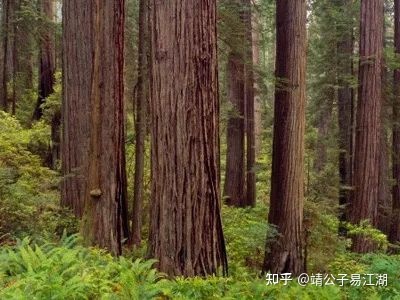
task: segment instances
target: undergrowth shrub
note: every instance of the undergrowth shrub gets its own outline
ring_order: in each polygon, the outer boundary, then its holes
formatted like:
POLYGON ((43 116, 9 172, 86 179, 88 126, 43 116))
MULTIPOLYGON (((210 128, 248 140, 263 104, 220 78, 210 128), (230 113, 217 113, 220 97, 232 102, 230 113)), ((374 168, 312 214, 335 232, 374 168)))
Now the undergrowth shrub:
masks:
POLYGON ((75 223, 69 213, 59 207, 59 194, 58 189, 59 179, 57 173, 43 166, 42 160, 36 153, 37 149, 48 141, 50 131, 46 123, 40 122, 29 129, 24 129, 15 118, 4 112, 0 112, 0 230, 0 243, 15 237, 22 237, 28 235, 35 238, 49 239, 57 233, 61 235, 65 228, 70 232, 75 231, 75 223))
POLYGON ((222 212, 224 228, 224 233, 229 263, 230 273, 240 276, 245 276, 248 274, 257 274, 261 268, 264 257, 267 236, 271 238, 275 235, 275 230, 266 223, 267 210, 265 206, 260 205, 254 208, 235 208, 223 206, 222 212))

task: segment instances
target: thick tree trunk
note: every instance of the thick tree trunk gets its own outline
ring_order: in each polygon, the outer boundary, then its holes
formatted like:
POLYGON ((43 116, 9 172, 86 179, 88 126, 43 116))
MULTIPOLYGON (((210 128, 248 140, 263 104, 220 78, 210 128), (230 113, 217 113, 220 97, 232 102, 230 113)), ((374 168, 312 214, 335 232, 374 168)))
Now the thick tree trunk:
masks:
POLYGON ((220 266, 226 273, 227 264, 220 212, 220 187, 218 165, 218 151, 219 139, 218 116, 219 112, 218 93, 216 21, 216 1, 194 0, 177 0, 161 1, 152 0, 151 21, 151 64, 152 166, 152 199, 149 254, 158 260, 158 269, 170 275, 180 275, 189 276, 215 274, 220 266))
MULTIPOLYGON (((39 79, 38 98, 33 117, 34 120, 39 120, 42 116, 43 113, 41 105, 42 105, 47 97, 53 93, 54 84, 55 78, 54 79, 55 67, 55 47, 54 34, 52 31, 46 30, 46 33, 41 36, 40 41, 39 68, 39 79)), ((44 16, 50 21, 54 20, 54 0, 40 0, 40 13, 44 16)))
POLYGON ((254 108, 255 110, 254 93, 254 73, 253 69, 252 24, 252 7, 251 0, 244 0, 243 7, 244 7, 243 20, 245 31, 245 39, 244 43, 245 47, 245 87, 244 85, 245 93, 245 103, 246 125, 246 189, 245 206, 255 206, 256 202, 256 187, 255 164, 255 125, 254 121, 255 115, 254 108))
POLYGON ((306 60, 306 0, 295 1, 283 0, 277 2, 277 45, 276 74, 277 80, 275 96, 275 112, 271 190, 271 199, 269 215, 269 223, 275 225, 279 234, 274 241, 267 242, 264 270, 273 273, 282 273, 289 272, 295 275, 302 273, 304 267, 303 248, 302 238, 303 234, 302 224, 303 220, 304 184, 304 150, 306 86, 305 78, 306 60))
POLYGON ((227 149, 224 191, 225 204, 240 207, 245 206, 244 196, 245 197, 244 189, 245 187, 245 171, 244 158, 245 153, 244 145, 245 147, 244 131, 245 127, 244 120, 244 69, 243 56, 238 53, 231 52, 228 58, 227 75, 228 98, 232 105, 233 109, 232 115, 229 117, 227 127, 227 149))
MULTIPOLYGON (((392 196, 393 206, 391 230, 389 238, 391 242, 395 243, 400 241, 400 68, 394 71, 394 92, 393 111, 392 146, 392 159, 393 161, 392 166, 393 168, 392 173, 394 184, 392 190, 392 196)), ((395 0, 395 50, 398 55, 400 55, 400 0, 395 0)))
POLYGON ((61 204, 66 207, 71 208, 77 217, 81 217, 83 213, 84 202, 86 189, 89 151, 90 116, 89 112, 90 108, 90 96, 92 76, 92 60, 93 42, 91 25, 92 21, 91 13, 92 9, 92 1, 76 0, 64 1, 63 9, 63 84, 62 123, 63 125, 61 147, 63 181, 62 182, 62 195, 61 204))
POLYGON ((83 236, 86 244, 105 248, 115 255, 122 254, 121 242, 127 233, 125 228, 127 223, 126 204, 126 182, 125 159, 124 124, 123 85, 123 79, 124 11, 124 1, 105 0, 92 0, 92 14, 93 18, 90 24, 94 45, 92 60, 92 69, 90 99, 90 141, 88 182, 86 194, 82 228, 83 236))
MULTIPOLYGON (((354 50, 354 46, 353 29, 348 27, 349 24, 339 24, 337 29, 340 34, 338 38, 337 48, 338 58, 337 64, 338 98, 338 104, 339 152, 339 174, 340 178, 339 199, 340 210, 339 219, 342 223, 339 228, 339 232, 342 236, 346 234, 346 230, 343 224, 348 221, 348 206, 350 202, 351 195, 352 175, 352 170, 353 136, 354 130, 353 126, 354 120, 354 101, 353 97, 354 93, 349 81, 353 74, 353 63, 352 58, 354 50)), ((346 15, 346 12, 350 11, 351 0, 340 0, 337 4, 341 13, 346 15)))
MULTIPOLYGON (((379 182, 379 171, 381 123, 382 90, 381 88, 382 76, 383 20, 382 16, 383 6, 383 0, 361 0, 360 48, 359 85, 359 102, 357 106, 357 123, 355 153, 354 174, 355 195, 351 204, 350 221, 354 224, 358 224, 367 219, 373 226, 377 225, 378 192, 379 182)), ((354 236, 353 241, 352 250, 358 252, 368 252, 373 250, 375 246, 369 239, 363 236, 354 236)))
POLYGON ((138 76, 137 89, 136 108, 135 131, 135 147, 135 165, 134 188, 133 210, 132 225, 132 244, 137 246, 141 244, 142 213, 143 193, 144 156, 145 155, 146 119, 147 101, 149 92, 148 89, 148 66, 147 62, 148 44, 148 26, 147 22, 148 8, 148 0, 140 0, 139 13, 139 32, 138 41, 139 45, 138 62, 138 76))

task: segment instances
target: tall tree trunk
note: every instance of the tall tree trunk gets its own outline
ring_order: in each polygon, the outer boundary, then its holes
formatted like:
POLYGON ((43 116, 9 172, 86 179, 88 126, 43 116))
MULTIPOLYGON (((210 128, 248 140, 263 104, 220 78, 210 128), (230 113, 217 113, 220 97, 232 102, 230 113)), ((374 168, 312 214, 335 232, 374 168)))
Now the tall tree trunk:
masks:
POLYGON ((133 210, 132 225, 132 243, 137 246, 141 244, 142 213, 143 193, 144 156, 145 154, 146 122, 146 111, 148 95, 148 66, 147 62, 148 44, 148 29, 149 27, 147 23, 148 9, 148 0, 140 0, 139 13, 139 32, 138 41, 139 45, 138 62, 138 74, 137 89, 136 108, 135 131, 136 146, 135 151, 135 165, 134 188, 133 210))
POLYGON ((215 274, 220 265, 226 274, 227 262, 220 213, 220 184, 218 166, 219 139, 218 116, 219 112, 218 93, 216 21, 216 1, 195 0, 179 0, 161 1, 151 0, 151 11, 151 62, 152 168, 152 203, 149 248, 149 254, 158 260, 158 269, 170 275, 180 275, 189 276, 215 274))
POLYGON ((279 234, 274 241, 267 241, 267 249, 263 269, 272 273, 282 273, 289 272, 295 275, 302 273, 304 266, 302 234, 304 191, 304 151, 306 84, 305 80, 306 60, 306 0, 295 1, 283 0, 277 2, 276 25, 277 23, 277 43, 276 76, 277 80, 275 96, 275 111, 271 190, 271 199, 269 215, 269 223, 276 226, 279 234))
MULTIPOLYGON (((244 54, 242 49, 237 49, 237 44, 242 45, 245 36, 244 31, 244 26, 243 22, 238 22, 240 23, 236 31, 230 34, 229 39, 233 40, 235 44, 228 56, 226 75, 227 80, 228 100, 231 104, 232 108, 228 119, 226 136, 227 144, 225 178, 223 196, 227 205, 239 207, 245 206, 245 189, 246 185, 245 168, 245 71, 244 62, 245 64, 244 54)), ((232 12, 238 20, 243 20, 242 9, 242 1, 232 1, 232 12)))
MULTIPOLYGON (((262 133, 263 129, 262 114, 262 101, 260 91, 260 83, 262 79, 260 75, 256 72, 253 72, 254 76, 254 113, 254 122, 255 144, 255 151, 256 157, 260 154, 262 142, 262 133)), ((253 66, 260 66, 261 61, 260 58, 260 43, 261 41, 260 36, 260 32, 262 29, 260 25, 260 20, 259 13, 254 9, 252 12, 252 30, 253 66)), ((255 4, 258 5, 258 0, 254 0, 255 4)))
POLYGON ((125 228, 127 223, 126 204, 126 185, 125 156, 124 127, 123 82, 123 71, 124 61, 123 57, 124 35, 124 1, 105 0, 92 0, 92 22, 89 24, 93 39, 92 71, 90 97, 90 143, 88 180, 82 228, 83 236, 87 245, 95 245, 107 249, 112 253, 117 255, 122 253, 121 242, 126 236, 125 228))
POLYGON ((90 96, 92 76, 92 60, 93 42, 91 26, 92 22, 92 1, 78 0, 70 0, 64 2, 63 7, 63 58, 63 88, 62 121, 63 126, 61 146, 62 166, 63 181, 62 182, 61 205, 72 209, 77 217, 81 217, 83 213, 86 186, 89 155, 90 111, 90 96), (85 41, 83 44, 78 41, 85 41))
MULTIPOLYGON (((373 226, 377 225, 378 192, 379 180, 379 159, 381 127, 382 85, 382 62, 383 42, 382 38, 383 22, 382 14, 383 8, 383 0, 361 0, 360 47, 359 86, 359 101, 357 107, 357 126, 355 151, 354 174, 355 194, 351 205, 350 220, 353 224, 361 224, 359 223, 367 219, 373 226)), ((354 236, 353 241, 352 250, 358 252, 367 252, 372 251, 375 247, 374 243, 364 236, 354 236)))
POLYGON ((253 69, 252 24, 252 7, 251 0, 244 0, 243 6, 244 8, 243 21, 245 29, 245 39, 244 43, 245 47, 245 99, 246 125, 246 191, 245 206, 255 206, 256 202, 256 187, 255 164, 255 125, 254 121, 255 115, 254 108, 255 110, 254 91, 254 73, 253 69))
MULTIPOLYGON (((382 63, 382 103, 381 118, 382 122, 381 129, 380 145, 379 178, 378 207, 377 228, 388 236, 390 232, 391 214, 391 202, 389 182, 390 182, 389 171, 389 157, 388 148, 389 144, 388 142, 389 132, 386 125, 387 121, 389 118, 390 113, 388 109, 388 97, 387 90, 389 74, 384 57, 382 63)), ((386 24, 383 20, 383 47, 386 47, 386 24)), ((385 7, 382 13, 384 21, 385 20, 385 7)))
POLYGON ((243 56, 239 53, 232 51, 228 57, 227 72, 227 78, 228 98, 232 105, 233 110, 228 120, 227 129, 227 142, 226 165, 225 175, 224 194, 225 202, 226 204, 238 207, 245 206, 244 196, 245 197, 244 189, 245 187, 245 171, 244 157, 245 153, 244 145, 245 147, 244 131, 245 127, 244 120, 244 69, 243 56))
POLYGON ((8 109, 8 96, 7 92, 8 72, 8 59, 9 37, 10 23, 9 19, 10 5, 9 0, 2 0, 2 31, 1 29, 2 35, 2 65, 1 76, 2 76, 0 92, 0 106, 2 110, 7 111, 8 109))
MULTIPOLYGON (((43 113, 41 105, 42 105, 47 97, 53 93, 54 84, 55 78, 54 79, 55 67, 55 47, 54 34, 51 30, 47 30, 40 38, 39 71, 39 79, 38 98, 33 117, 34 120, 39 120, 42 116, 43 113)), ((54 0, 40 0, 40 13, 50 22, 54 21, 54 0)))
MULTIPOLYGON (((391 242, 395 243, 400 241, 400 68, 394 71, 394 91, 393 112, 392 145, 393 175, 392 173, 394 184, 392 190, 392 196, 393 206, 391 231, 389 237, 391 242)), ((395 0, 395 34, 394 38, 395 42, 395 51, 397 55, 400 55, 400 0, 395 0)))
MULTIPOLYGON (((339 139, 339 171, 340 181, 339 196, 340 214, 339 219, 342 223, 338 231, 342 235, 346 235, 346 230, 343 224, 348 221, 348 206, 350 202, 352 181, 353 139, 354 107, 353 90, 348 80, 353 76, 353 63, 352 58, 354 50, 354 45, 353 30, 348 23, 340 23, 337 28, 339 33, 337 47, 338 58, 337 65, 337 79, 339 88, 337 96, 338 98, 338 117, 339 139)), ((353 1, 345 0, 339 0, 337 4, 339 9, 340 13, 348 17, 346 12, 351 11, 350 6, 353 1)))

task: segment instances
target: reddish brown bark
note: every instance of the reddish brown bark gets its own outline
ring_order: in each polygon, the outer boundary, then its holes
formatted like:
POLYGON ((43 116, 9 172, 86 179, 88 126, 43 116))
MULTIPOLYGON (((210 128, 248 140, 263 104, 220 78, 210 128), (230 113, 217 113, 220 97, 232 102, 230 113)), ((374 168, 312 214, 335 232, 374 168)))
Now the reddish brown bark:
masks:
POLYGON ((244 110, 244 69, 243 56, 238 53, 232 53, 228 56, 227 75, 227 80, 228 98, 232 105, 233 110, 228 120, 227 129, 227 143, 226 164, 226 168, 224 190, 224 196, 226 204, 238 207, 245 206, 244 194, 245 184, 245 176, 244 172, 245 168, 244 159, 245 151, 245 141, 244 137, 245 133, 244 110))
POLYGON ((117 255, 122 253, 121 243, 122 239, 127 237, 126 184, 125 159, 124 125, 123 84, 123 71, 124 61, 123 57, 124 33, 124 0, 93 0, 92 21, 90 25, 93 35, 94 49, 92 59, 92 71, 90 95, 90 141, 88 182, 86 193, 82 229, 84 239, 87 245, 96 246, 108 249, 112 253, 117 255))
MULTIPOLYGON (((360 47, 359 86, 359 99, 357 107, 357 121, 354 170, 354 178, 355 194, 351 204, 350 216, 350 221, 354 224, 358 224, 363 221, 369 221, 373 226, 377 225, 378 192, 379 182, 379 161, 381 126, 382 84, 383 20, 383 0, 361 0, 360 47)), ((352 250, 358 252, 366 252, 374 250, 375 246, 369 239, 360 235, 353 237, 352 250)))
POLYGON ((151 104, 152 126, 151 131, 152 153, 152 185, 149 251, 150 256, 158 259, 158 269, 170 275, 180 275, 189 276, 215 274, 220 266, 226 273, 227 265, 220 213, 220 186, 218 164, 219 129, 218 124, 219 105, 218 99, 217 52, 216 25, 216 1, 200 0, 177 0, 161 1, 151 0, 151 104))
POLYGON ((92 22, 92 1, 74 0, 70 0, 63 3, 63 40, 62 44, 63 52, 63 88, 62 121, 63 126, 61 146, 62 166, 62 192, 61 205, 72 209, 76 216, 81 217, 83 213, 87 179, 86 176, 88 168, 90 121, 90 96, 92 76, 92 62, 93 42, 91 26, 92 22))
POLYGON ((277 28, 276 78, 274 131, 271 188, 271 193, 269 217, 269 223, 275 225, 279 234, 274 241, 267 241, 267 250, 263 269, 272 273, 283 273, 287 272, 297 275, 302 273, 304 266, 302 232, 304 192, 304 149, 306 86, 305 78, 306 62, 306 0, 295 1, 283 0, 277 2, 276 14, 277 28))

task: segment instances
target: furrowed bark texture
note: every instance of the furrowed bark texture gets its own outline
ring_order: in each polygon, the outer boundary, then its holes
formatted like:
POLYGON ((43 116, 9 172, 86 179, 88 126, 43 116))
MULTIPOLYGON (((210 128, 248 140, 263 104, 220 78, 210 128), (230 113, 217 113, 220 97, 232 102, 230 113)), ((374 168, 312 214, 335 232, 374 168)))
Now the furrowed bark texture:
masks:
MULTIPOLYGON (((395 243, 400 241, 400 69, 396 69, 394 72, 394 93, 393 109, 392 148, 392 156, 393 165, 392 163, 393 173, 392 175, 394 183, 392 188, 393 214, 391 226, 391 230, 389 238, 391 242, 395 243)), ((400 0, 395 0, 395 49, 397 55, 400 55, 400 0)))
POLYGON ((218 151, 219 139, 218 116, 219 112, 218 95, 216 17, 216 1, 204 0, 169 0, 165 1, 151 0, 151 104, 152 126, 151 134, 152 150, 152 201, 149 249, 149 254, 158 260, 158 269, 170 275, 182 275, 187 276, 215 274, 220 266, 226 274, 227 264, 220 212, 220 186, 218 166, 218 151))
POLYGON ((93 17, 91 26, 93 33, 94 50, 92 60, 92 70, 90 98, 90 142, 88 182, 86 194, 82 228, 83 236, 86 244, 107 249, 116 256, 122 253, 121 242, 123 238, 127 238, 126 183, 124 130, 123 80, 124 52, 124 0, 93 0, 93 17))
POLYGON ((269 218, 269 223, 275 225, 279 234, 274 241, 267 241, 267 248, 264 265, 264 270, 273 273, 282 273, 289 272, 295 275, 302 273, 304 267, 302 233, 304 190, 304 144, 305 122, 305 104, 306 100, 305 89, 306 51, 306 0, 295 1, 283 0, 277 2, 276 14, 277 28, 277 46, 276 75, 277 79, 275 97, 275 112, 271 190, 269 218))
POLYGON ((74 213, 77 217, 81 217, 83 212, 87 181, 86 175, 88 170, 89 144, 90 122, 90 99, 92 75, 93 30, 91 26, 92 22, 92 1, 74 0, 70 0, 63 3, 63 79, 63 88, 62 121, 63 126, 61 147, 62 165, 62 197, 61 202, 62 206, 72 209, 74 213))
MULTIPOLYGON (((377 225, 378 192, 379 182, 379 171, 381 122, 382 82, 383 14, 383 0, 361 0, 360 47, 359 88, 359 101, 357 107, 357 120, 354 171, 354 179, 355 193, 354 198, 351 204, 350 221, 354 224, 358 224, 364 220, 368 220, 373 226, 377 225)), ((354 236, 353 241, 352 250, 356 252, 368 252, 373 250, 376 246, 364 236, 354 236)))

